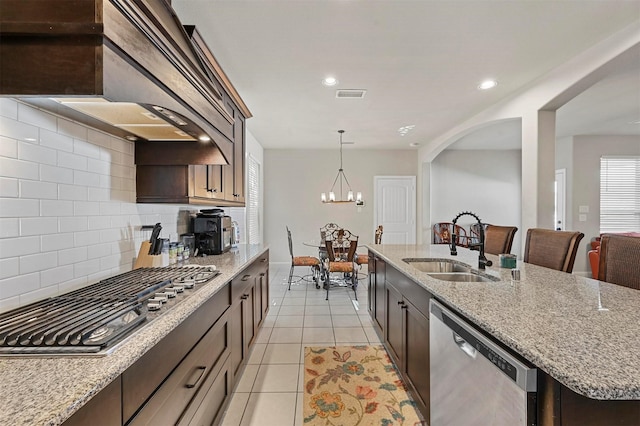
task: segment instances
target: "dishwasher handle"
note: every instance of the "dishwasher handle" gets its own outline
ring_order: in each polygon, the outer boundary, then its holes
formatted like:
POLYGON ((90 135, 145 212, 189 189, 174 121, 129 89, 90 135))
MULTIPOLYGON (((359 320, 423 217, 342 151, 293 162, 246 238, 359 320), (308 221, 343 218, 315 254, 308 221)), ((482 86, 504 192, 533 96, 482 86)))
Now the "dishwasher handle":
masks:
POLYGON ((452 336, 454 341, 460 350, 464 352, 468 356, 473 359, 475 359, 477 355, 477 350, 456 333, 452 331, 452 336))

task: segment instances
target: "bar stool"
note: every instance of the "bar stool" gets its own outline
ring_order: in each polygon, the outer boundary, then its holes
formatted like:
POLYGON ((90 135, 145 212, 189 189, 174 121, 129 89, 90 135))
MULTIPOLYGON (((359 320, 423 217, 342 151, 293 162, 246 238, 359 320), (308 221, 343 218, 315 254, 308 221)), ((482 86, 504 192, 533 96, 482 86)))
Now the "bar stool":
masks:
POLYGON ((584 236, 582 232, 558 231, 549 229, 533 228, 527 231, 523 261, 529 263, 564 272, 571 273, 573 268, 578 247, 581 240, 584 236))
POLYGON ((598 271, 598 280, 603 281, 635 289, 640 291, 640 237, 636 237, 611 234, 605 234, 601 236, 600 247, 600 251, 598 271))
POLYGON ((485 229, 485 245, 484 249, 486 253, 497 255, 502 254, 507 254, 511 252, 514 236, 518 229, 517 227, 505 226, 487 225, 485 229))

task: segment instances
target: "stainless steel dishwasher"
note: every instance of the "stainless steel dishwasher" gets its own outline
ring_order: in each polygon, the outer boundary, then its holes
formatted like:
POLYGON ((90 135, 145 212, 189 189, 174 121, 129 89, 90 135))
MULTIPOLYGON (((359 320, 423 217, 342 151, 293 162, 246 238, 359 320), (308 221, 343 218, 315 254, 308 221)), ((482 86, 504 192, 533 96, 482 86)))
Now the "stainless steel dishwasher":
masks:
POLYGON ((430 303, 430 426, 495 426, 536 425, 536 369, 526 365, 487 338, 458 316, 438 302, 432 299, 430 303))

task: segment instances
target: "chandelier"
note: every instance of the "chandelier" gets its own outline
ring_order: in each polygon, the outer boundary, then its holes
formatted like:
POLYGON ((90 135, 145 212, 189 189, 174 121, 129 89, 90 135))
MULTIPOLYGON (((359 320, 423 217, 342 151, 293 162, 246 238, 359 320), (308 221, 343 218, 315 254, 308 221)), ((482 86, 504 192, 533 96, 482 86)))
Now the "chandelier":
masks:
POLYGON ((351 188, 343 169, 343 165, 342 148, 344 144, 349 144, 349 142, 343 142, 342 138, 345 131, 343 130, 338 130, 340 137, 340 167, 332 186, 327 200, 327 195, 325 192, 321 193, 321 201, 324 203, 343 203, 356 202, 357 205, 363 205, 362 193, 358 191, 354 200, 354 191, 351 188), (339 198, 336 200, 336 193, 334 189, 339 182, 339 198), (345 200, 343 196, 343 189, 348 189, 345 200))

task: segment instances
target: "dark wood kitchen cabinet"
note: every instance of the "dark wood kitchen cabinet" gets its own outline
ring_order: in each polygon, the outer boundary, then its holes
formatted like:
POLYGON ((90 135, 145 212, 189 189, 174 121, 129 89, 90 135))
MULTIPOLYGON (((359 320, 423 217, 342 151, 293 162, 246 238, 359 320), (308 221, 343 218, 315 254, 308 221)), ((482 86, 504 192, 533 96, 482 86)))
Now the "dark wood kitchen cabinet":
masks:
POLYGON ((260 326, 268 310, 268 251, 257 259, 234 278, 231 283, 232 293, 231 320, 231 370, 236 378, 242 371, 260 326))
POLYGON ((431 295, 416 283, 392 267, 386 265, 384 291, 385 296, 384 325, 384 341, 387 349, 403 377, 421 413, 428 418, 429 414, 429 396, 430 388, 429 361, 429 319, 428 308, 431 295))
POLYGON ((384 334, 386 319, 386 301, 385 288, 386 262, 373 254, 372 252, 369 252, 368 275, 369 280, 368 297, 368 308, 374 324, 376 331, 381 338, 384 338, 384 334))

